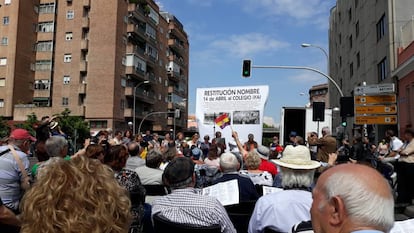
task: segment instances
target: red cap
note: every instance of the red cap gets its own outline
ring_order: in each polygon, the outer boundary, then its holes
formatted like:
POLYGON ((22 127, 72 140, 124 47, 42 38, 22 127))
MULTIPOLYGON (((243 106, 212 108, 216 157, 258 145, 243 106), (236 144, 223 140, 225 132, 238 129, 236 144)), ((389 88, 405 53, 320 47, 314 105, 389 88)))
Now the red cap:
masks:
POLYGON ((10 135, 10 138, 12 138, 16 140, 30 140, 34 142, 37 141, 35 140, 37 139, 30 135, 30 134, 27 130, 19 128, 14 130, 13 130, 10 135))

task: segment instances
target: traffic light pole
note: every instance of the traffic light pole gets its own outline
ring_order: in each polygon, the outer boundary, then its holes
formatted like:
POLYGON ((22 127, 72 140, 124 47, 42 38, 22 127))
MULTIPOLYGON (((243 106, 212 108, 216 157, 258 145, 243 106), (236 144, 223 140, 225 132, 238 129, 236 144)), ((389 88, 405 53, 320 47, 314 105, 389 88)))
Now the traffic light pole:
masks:
POLYGON ((338 91, 341 97, 344 97, 344 95, 341 89, 334 79, 328 75, 319 70, 310 67, 300 66, 267 66, 253 65, 250 67, 254 68, 273 69, 288 69, 303 70, 307 70, 315 72, 325 77, 334 84, 334 85, 338 91))

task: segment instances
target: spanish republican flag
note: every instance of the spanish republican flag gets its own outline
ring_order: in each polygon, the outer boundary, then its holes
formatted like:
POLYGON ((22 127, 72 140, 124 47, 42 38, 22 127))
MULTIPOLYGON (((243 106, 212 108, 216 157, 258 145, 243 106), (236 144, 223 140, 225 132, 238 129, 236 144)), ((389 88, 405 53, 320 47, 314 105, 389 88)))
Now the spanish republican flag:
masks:
POLYGON ((230 120, 227 114, 225 113, 219 116, 215 119, 215 123, 222 129, 223 129, 227 126, 230 125, 230 120))

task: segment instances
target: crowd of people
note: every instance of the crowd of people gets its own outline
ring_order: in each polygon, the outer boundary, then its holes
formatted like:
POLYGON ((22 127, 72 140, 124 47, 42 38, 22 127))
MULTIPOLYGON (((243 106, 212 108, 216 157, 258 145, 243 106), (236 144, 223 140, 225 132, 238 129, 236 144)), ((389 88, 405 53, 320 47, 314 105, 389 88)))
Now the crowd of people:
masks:
POLYGON ((154 232, 152 217, 157 216, 176 224, 198 227, 219 226, 222 232, 231 233, 240 229, 229 216, 224 206, 214 197, 201 195, 200 188, 232 180, 237 180, 240 203, 255 203, 246 231, 250 233, 271 232, 300 232, 307 227, 317 233, 354 232, 389 232, 394 223, 394 195, 387 168, 397 172, 397 203, 410 203, 414 196, 414 188, 409 183, 414 171, 414 131, 408 128, 404 133, 405 142, 397 138, 393 131, 389 130, 377 147, 362 137, 355 137, 352 145, 345 139, 340 146, 327 128, 323 128, 321 137, 315 132, 310 132, 305 139, 294 132, 290 132, 290 141, 281 146, 276 135, 270 145, 265 146, 255 142, 253 134, 249 134, 247 142, 241 142, 237 132, 232 131, 232 138, 222 138, 220 131, 211 140, 208 134, 202 138, 196 133, 186 140, 181 132, 174 136, 169 133, 160 136, 149 131, 135 135, 131 130, 119 131, 103 130, 85 141, 84 147, 72 156, 68 156, 68 143, 63 132, 52 133, 57 123, 49 118, 44 118, 35 138, 23 129, 13 129, 6 145, 0 146, 0 229, 8 229, 7 232, 95 232, 154 232), (38 162, 31 167, 26 153, 34 143, 38 162), (263 196, 263 186, 277 187, 279 191, 263 196), (148 188, 160 185, 166 193, 154 195, 148 188))

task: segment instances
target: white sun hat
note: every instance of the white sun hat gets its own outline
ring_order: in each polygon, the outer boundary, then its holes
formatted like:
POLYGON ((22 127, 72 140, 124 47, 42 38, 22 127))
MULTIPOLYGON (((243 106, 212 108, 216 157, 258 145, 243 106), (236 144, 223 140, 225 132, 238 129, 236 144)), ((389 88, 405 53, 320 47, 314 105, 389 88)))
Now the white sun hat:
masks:
POLYGON ((283 156, 281 159, 277 160, 273 160, 271 161, 282 167, 284 167, 292 169, 299 169, 308 170, 315 169, 319 167, 320 167, 320 163, 317 161, 311 160, 310 150, 305 146, 300 145, 296 146, 288 145, 283 152, 283 156))

